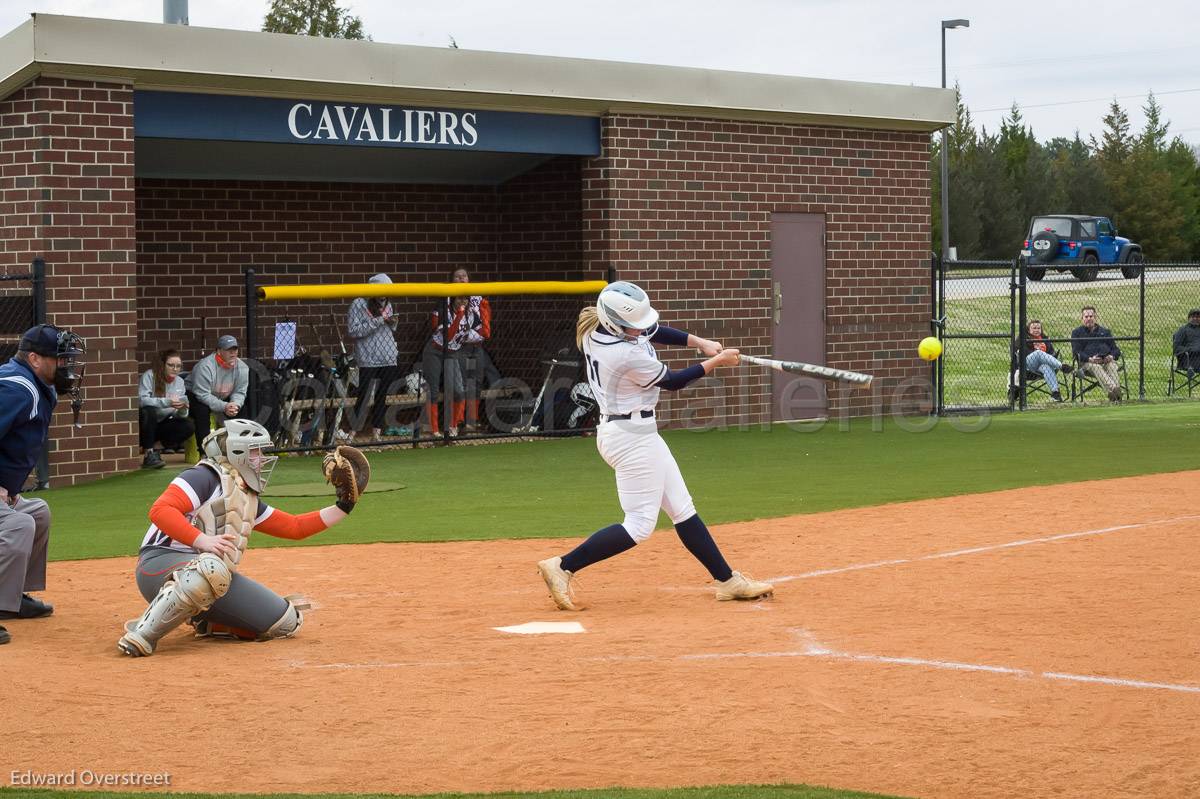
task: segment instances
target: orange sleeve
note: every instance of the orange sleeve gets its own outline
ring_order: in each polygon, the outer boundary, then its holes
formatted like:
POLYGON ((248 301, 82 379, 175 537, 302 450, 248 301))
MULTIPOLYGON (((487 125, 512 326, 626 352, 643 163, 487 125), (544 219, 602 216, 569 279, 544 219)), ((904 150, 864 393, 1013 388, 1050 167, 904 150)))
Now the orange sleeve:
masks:
POLYGON ((491 317, 490 304, 486 298, 481 298, 480 309, 481 324, 479 332, 483 339, 490 339, 491 329, 491 317))
POLYGON ((322 517, 320 510, 297 515, 291 514, 274 507, 269 516, 253 528, 273 537, 295 540, 300 540, 311 536, 326 529, 328 525, 322 517))
POLYGON ((192 546, 200 532, 188 522, 185 514, 194 510, 192 503, 185 492, 172 483, 152 505, 149 512, 149 520, 171 538, 188 546, 192 546))

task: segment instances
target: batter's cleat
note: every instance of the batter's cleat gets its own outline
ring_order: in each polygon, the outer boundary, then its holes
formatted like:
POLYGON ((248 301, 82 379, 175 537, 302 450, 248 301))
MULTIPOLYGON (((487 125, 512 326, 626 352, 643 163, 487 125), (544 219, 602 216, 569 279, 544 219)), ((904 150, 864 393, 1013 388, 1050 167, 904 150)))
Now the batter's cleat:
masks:
POLYGON ((540 561, 537 565, 540 573, 549 589, 550 595, 558 608, 564 610, 577 611, 581 609, 574 602, 573 590, 571 585, 572 573, 561 568, 562 557, 557 556, 540 561))
POLYGON ((716 596, 717 601, 740 600, 751 600, 773 595, 773 585, 767 582, 757 581, 744 575, 737 571, 733 571, 731 576, 728 580, 717 583, 716 596))

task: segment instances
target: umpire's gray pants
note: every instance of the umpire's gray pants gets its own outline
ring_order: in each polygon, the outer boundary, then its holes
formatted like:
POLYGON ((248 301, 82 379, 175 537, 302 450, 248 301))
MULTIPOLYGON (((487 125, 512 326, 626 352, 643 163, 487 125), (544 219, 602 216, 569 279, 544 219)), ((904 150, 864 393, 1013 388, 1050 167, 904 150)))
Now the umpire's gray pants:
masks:
POLYGON ((0 611, 19 611, 22 592, 42 591, 46 585, 46 566, 51 514, 47 503, 41 499, 28 499, 19 496, 14 506, 0 501, 0 611))
MULTIPOLYGON (((199 619, 238 628, 258 634, 264 633, 283 617, 288 605, 286 600, 269 589, 244 575, 234 572, 228 593, 215 602, 209 610, 199 615, 199 619)), ((153 599, 170 574, 193 559, 197 555, 164 548, 149 548, 140 555, 136 570, 136 580, 139 590, 148 603, 153 599)))

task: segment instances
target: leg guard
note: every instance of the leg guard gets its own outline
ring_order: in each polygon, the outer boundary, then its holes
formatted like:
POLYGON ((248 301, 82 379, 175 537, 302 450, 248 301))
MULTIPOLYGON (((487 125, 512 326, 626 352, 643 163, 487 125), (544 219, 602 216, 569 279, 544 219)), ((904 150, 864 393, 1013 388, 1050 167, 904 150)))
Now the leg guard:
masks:
POLYGON ((258 638, 263 641, 282 638, 290 638, 297 634, 303 624, 303 614, 292 601, 288 600, 286 610, 281 618, 258 638))
POLYGON ((173 573, 165 582, 141 618, 127 627, 127 632, 118 642, 119 651, 134 657, 151 655, 162 637, 190 617, 206 610, 229 590, 232 573, 220 557, 206 553, 197 557, 173 573))

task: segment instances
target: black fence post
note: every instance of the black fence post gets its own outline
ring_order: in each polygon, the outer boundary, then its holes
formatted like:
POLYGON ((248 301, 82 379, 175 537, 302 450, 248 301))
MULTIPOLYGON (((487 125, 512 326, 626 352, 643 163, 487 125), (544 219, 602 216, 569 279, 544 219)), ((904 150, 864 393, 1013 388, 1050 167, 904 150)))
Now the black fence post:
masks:
MULTIPOLYGON (((247 267, 244 271, 245 303, 245 338, 244 347, 241 356, 251 361, 255 358, 257 339, 256 331, 257 317, 257 291, 255 270, 247 267)), ((246 403, 248 407, 248 418, 257 420, 259 409, 257 385, 262 378, 260 374, 255 374, 247 389, 246 403)))
POLYGON ((1026 373, 1024 363, 1024 356, 1028 323, 1027 316, 1027 264, 1023 259, 1017 258, 1014 263, 1014 272, 1016 276, 1016 294, 1017 312, 1015 321, 1017 328, 1012 340, 1016 341, 1016 349, 1013 364, 1017 371, 1017 386, 1019 394, 1019 409, 1023 411, 1028 409, 1026 390, 1027 386, 1026 373))
MULTIPOLYGON (((940 325, 937 313, 937 256, 931 253, 930 258, 930 335, 941 340, 940 325)), ((937 394, 937 372, 940 358, 930 362, 930 368, 931 415, 937 416, 940 411, 937 394)))
POLYGON ((41 258, 35 258, 31 265, 33 292, 33 318, 31 326, 46 323, 46 317, 45 261, 41 258))
POLYGON ((1146 270, 1144 265, 1140 271, 1139 286, 1139 400, 1144 402, 1145 398, 1145 321, 1146 311, 1145 296, 1146 270))
MULTIPOLYGON (((45 276, 45 261, 41 258, 35 258, 31 265, 31 275, 33 294, 33 315, 32 326, 45 323, 47 312, 45 276)), ((44 490, 50 487, 49 449, 52 445, 52 441, 47 441, 40 454, 36 464, 35 490, 44 490)))
POLYGON ((254 358, 256 353, 257 336, 256 332, 257 316, 257 291, 255 270, 247 267, 244 271, 245 301, 245 346, 242 353, 243 357, 254 358))
POLYGON ((943 351, 940 357, 934 361, 936 377, 936 414, 942 417, 945 413, 944 394, 944 363, 946 342, 945 338, 946 316, 945 294, 946 288, 946 270, 942 255, 938 253, 933 258, 934 267, 936 271, 936 284, 935 316, 937 323, 939 340, 943 345, 943 351))
POLYGON ((610 263, 606 269, 606 278, 605 278, 608 283, 612 283, 617 281, 617 272, 614 266, 610 263))

